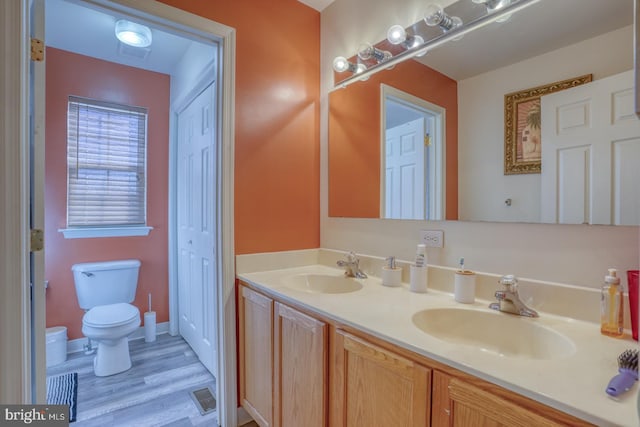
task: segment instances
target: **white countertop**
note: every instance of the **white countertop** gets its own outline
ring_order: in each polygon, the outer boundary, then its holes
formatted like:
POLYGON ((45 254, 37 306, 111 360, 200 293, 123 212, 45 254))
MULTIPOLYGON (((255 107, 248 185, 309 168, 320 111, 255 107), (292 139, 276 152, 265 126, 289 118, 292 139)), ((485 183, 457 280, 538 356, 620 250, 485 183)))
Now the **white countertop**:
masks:
POLYGON ((309 293, 284 286, 282 279, 292 275, 314 273, 342 276, 343 270, 318 264, 256 272, 238 273, 239 278, 259 288, 269 290, 284 302, 293 302, 327 317, 359 329, 404 348, 473 375, 600 426, 639 426, 637 411, 638 382, 626 393, 616 400, 606 395, 605 389, 610 379, 618 373, 617 356, 627 348, 637 348, 637 343, 629 338, 615 339, 601 335, 598 324, 540 312, 540 318, 521 318, 526 322, 534 322, 552 329, 569 338, 575 344, 575 352, 567 357, 548 360, 501 356, 471 345, 457 344, 438 339, 418 329, 412 322, 413 314, 424 309, 452 307, 486 311, 506 316, 511 315, 492 311, 487 308, 489 301, 476 300, 475 304, 461 304, 454 301, 452 294, 431 289, 425 294, 411 293, 405 283, 402 287, 392 288, 382 286, 379 278, 372 277, 362 280, 363 288, 352 293, 330 294, 309 293))

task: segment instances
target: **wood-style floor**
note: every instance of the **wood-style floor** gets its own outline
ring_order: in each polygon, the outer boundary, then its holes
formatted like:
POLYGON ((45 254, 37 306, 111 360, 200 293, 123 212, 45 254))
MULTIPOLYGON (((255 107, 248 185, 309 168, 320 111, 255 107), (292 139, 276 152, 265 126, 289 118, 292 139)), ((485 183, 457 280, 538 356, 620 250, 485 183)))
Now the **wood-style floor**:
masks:
POLYGON ((217 411, 201 416, 189 392, 209 385, 215 394, 215 379, 200 362, 188 344, 182 338, 164 334, 158 336, 155 342, 147 343, 142 339, 130 341, 130 351, 133 368, 123 373, 107 377, 96 377, 93 372, 93 355, 86 355, 81 352, 70 355, 67 362, 48 368, 47 374, 51 376, 65 373, 78 372, 78 406, 77 421, 70 425, 79 427, 90 426, 119 426, 134 427, 169 426, 173 427, 202 426, 217 426, 217 411))

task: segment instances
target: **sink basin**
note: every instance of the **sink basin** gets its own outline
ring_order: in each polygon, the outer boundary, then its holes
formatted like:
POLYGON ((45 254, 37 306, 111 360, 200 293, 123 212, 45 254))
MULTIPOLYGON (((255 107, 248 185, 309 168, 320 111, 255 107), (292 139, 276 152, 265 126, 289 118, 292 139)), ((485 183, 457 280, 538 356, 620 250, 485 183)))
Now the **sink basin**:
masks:
POLYGON ((494 354, 502 357, 540 359, 555 359, 571 356, 575 351, 575 347, 570 339, 559 333, 547 327, 537 324, 535 320, 498 312, 488 312, 466 309, 444 308, 423 310, 414 314, 412 320, 415 326, 427 334, 444 341, 477 347, 480 351, 494 354))
POLYGON ((348 278, 341 275, 338 276, 322 274, 298 274, 300 275, 289 276, 283 280, 286 286, 292 289, 312 293, 322 293, 331 294, 355 292, 361 289, 363 285, 354 278, 348 278))

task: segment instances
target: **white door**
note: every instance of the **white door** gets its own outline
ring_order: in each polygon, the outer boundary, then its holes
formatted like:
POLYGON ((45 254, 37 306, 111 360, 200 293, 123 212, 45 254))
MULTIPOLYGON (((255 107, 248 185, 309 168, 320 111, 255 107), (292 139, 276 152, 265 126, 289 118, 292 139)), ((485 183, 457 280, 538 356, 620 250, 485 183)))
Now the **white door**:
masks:
POLYGON ((386 130, 385 155, 385 218, 404 219, 425 219, 425 164, 426 148, 424 144, 425 128, 425 119, 421 118, 390 129, 386 130))
POLYGON ((178 293, 179 331, 210 372, 217 377, 217 306, 216 223, 216 164, 215 93, 216 87, 214 82, 197 96, 178 116, 178 165, 177 169, 178 225, 177 239, 178 249, 178 293))
POLYGON ((578 223, 629 225, 640 225, 640 194, 637 190, 637 185, 640 181, 640 121, 634 113, 633 70, 541 97, 542 133, 541 218, 543 222, 573 224, 578 223))

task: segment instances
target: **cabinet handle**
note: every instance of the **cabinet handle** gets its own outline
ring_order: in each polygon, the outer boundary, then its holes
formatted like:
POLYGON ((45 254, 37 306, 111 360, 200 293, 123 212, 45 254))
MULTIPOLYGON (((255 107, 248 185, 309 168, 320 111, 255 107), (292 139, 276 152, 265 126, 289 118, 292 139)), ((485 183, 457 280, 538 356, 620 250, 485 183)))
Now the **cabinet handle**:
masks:
POLYGON ((449 417, 451 412, 449 409, 444 409, 445 414, 449 417))

